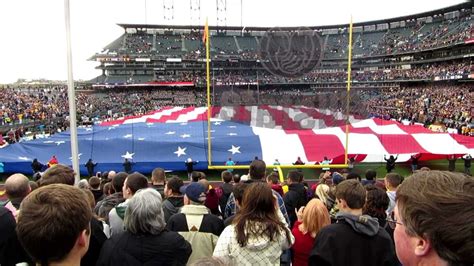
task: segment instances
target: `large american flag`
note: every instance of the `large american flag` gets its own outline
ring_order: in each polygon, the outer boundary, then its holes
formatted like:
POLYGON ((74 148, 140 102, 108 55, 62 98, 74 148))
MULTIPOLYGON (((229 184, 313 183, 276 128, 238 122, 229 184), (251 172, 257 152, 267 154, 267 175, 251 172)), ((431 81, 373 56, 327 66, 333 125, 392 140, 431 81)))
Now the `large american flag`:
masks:
MULTIPOLYGON (((346 137, 346 119, 342 113, 300 106, 285 108, 278 106, 225 106, 212 108, 211 131, 212 165, 223 165, 229 157, 239 164, 248 164, 256 156, 270 164, 277 158, 283 164, 292 164, 299 156, 304 162, 315 163, 322 160, 325 156, 333 159, 333 163, 343 163, 346 137)), ((208 164, 207 155, 207 107, 166 107, 145 115, 126 117, 117 120, 104 122, 89 128, 79 128, 78 133, 81 173, 87 173, 84 165, 90 157, 97 163, 96 171, 122 170, 123 159, 127 158, 134 163, 133 170, 148 173, 156 167, 162 167, 169 170, 185 170, 184 162, 188 157, 198 162, 197 169, 206 169, 208 164)), ((433 132, 419 125, 404 125, 397 122, 373 118, 367 119, 350 116, 348 154, 352 157, 357 155, 356 160, 360 162, 382 162, 385 155, 398 155, 398 162, 408 161, 411 155, 422 154, 421 160, 445 159, 447 155, 454 154, 460 156, 474 151, 474 138, 465 136, 433 132)), ((35 158, 46 163, 52 155, 56 155, 60 163, 71 164, 70 137, 69 132, 62 132, 47 138, 10 145, 0 150, 0 162, 5 163, 5 172, 16 172, 31 173, 30 163, 35 158)))

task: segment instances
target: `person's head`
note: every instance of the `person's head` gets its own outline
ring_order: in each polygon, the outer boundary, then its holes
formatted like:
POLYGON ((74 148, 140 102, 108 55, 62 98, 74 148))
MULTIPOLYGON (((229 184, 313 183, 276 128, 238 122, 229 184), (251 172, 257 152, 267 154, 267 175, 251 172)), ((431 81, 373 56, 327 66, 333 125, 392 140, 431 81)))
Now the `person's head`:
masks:
POLYGON ((20 199, 24 198, 30 193, 31 189, 28 178, 25 175, 21 174, 13 174, 6 179, 5 184, 5 192, 9 199, 14 199, 18 198, 20 199))
POLYGON ((43 174, 40 180, 40 186, 45 186, 51 184, 61 184, 74 185, 75 179, 75 177, 73 169, 65 165, 59 164, 58 164, 47 169, 43 174))
POLYGON ((126 177, 127 179, 128 174, 124 172, 120 172, 116 174, 115 175, 112 180, 112 185, 115 192, 122 192, 122 190, 126 177))
POLYGON ((165 185, 164 192, 166 196, 170 196, 174 195, 179 196, 181 195, 180 189, 183 185, 184 184, 182 180, 178 177, 173 177, 168 179, 165 185))
POLYGON ((394 160, 394 156, 392 155, 391 154, 389 158, 391 159, 389 160, 394 160))
POLYGON ((324 156, 324 160, 327 161, 328 159, 328 157, 326 156, 324 156))
POLYGON ((266 182, 270 185, 275 185, 280 183, 280 182, 279 178, 278 173, 273 172, 269 174, 266 178, 266 182))
POLYGON ((234 174, 233 177, 233 181, 235 184, 239 183, 241 179, 239 174, 234 174))
POLYGON ((127 209, 125 210, 124 224, 125 230, 135 235, 142 234, 147 234, 156 235, 162 232, 166 225, 162 207, 162 199, 160 193, 151 188, 138 190, 131 200, 129 200, 127 209))
POLYGON ((101 184, 100 178, 94 176, 89 179, 89 185, 91 188, 92 189, 96 190, 100 188, 100 182, 101 184))
POLYGON ((184 204, 187 205, 203 205, 206 199, 206 193, 205 195, 206 190, 203 185, 197 182, 191 182, 190 184, 186 186, 182 186, 180 190, 181 193, 184 194, 184 204))
POLYGON ((402 265, 441 265, 445 263, 449 265, 471 265, 474 260, 474 244, 473 240, 474 224, 474 178, 462 174, 443 171, 420 171, 407 178, 399 187, 397 191, 395 213, 396 225, 394 233, 394 237, 397 255, 402 265))
POLYGON ((268 185, 262 182, 255 182, 248 185, 244 192, 241 208, 235 217, 233 223, 235 226, 237 241, 241 247, 245 247, 249 238, 263 235, 268 237, 271 241, 279 236, 281 231, 285 231, 287 239, 289 239, 289 232, 284 224, 279 220, 276 205, 277 200, 273 195, 272 190, 268 185))
POLYGON ((359 174, 355 173, 349 173, 348 175, 347 173, 346 180, 354 179, 359 181, 360 183, 361 179, 361 178, 359 174))
POLYGON ((294 183, 300 183, 302 180, 302 173, 300 171, 294 170, 292 170, 288 172, 287 176, 288 182, 289 184, 294 183))
POLYGON ((249 175, 252 180, 261 180, 265 177, 266 169, 266 165, 264 161, 260 160, 255 160, 251 162, 249 170, 249 175))
POLYGON ((377 174, 375 170, 369 169, 368 169, 365 174, 366 180, 375 180, 377 174))
POLYGON ((139 189, 143 189, 148 187, 148 181, 146 177, 140 173, 136 172, 127 176, 127 177, 124 183, 122 191, 123 192, 123 196, 125 199, 129 199, 133 197, 133 196, 139 189))
POLYGON ((165 173, 164 169, 160 168, 155 168, 152 172, 151 180, 153 184, 164 184, 166 179, 165 173))
POLYGON ((93 212, 94 209, 96 204, 94 196, 90 189, 82 189, 82 191, 86 194, 88 201, 90 207, 93 212))
POLYGON ((328 205, 329 203, 329 192, 330 188, 328 185, 324 184, 319 184, 316 188, 315 193, 318 198, 325 204, 328 205))
POLYGON ((359 210, 361 211, 365 203, 366 199, 366 191, 364 187, 363 187, 361 183, 355 180, 345 180, 336 186, 336 190, 335 194, 339 209, 342 211, 347 211, 349 212, 353 210, 359 210))
POLYGON ((17 231, 18 237, 22 245, 35 262, 40 263, 45 265, 54 262, 61 262, 69 260, 69 263, 79 263, 81 258, 87 251, 89 246, 90 230, 90 224, 92 213, 86 194, 80 189, 69 185, 61 184, 53 184, 41 187, 29 194, 22 202, 17 224, 17 231))
POLYGON ((317 199, 311 199, 303 210, 302 224, 299 227, 300 231, 305 234, 309 232, 314 238, 321 228, 331 223, 329 213, 325 204, 321 200, 317 199))
POLYGON ((197 182, 200 183, 205 189, 206 194, 209 191, 210 185, 208 180, 206 179, 201 179, 197 182))
POLYGON ((421 171, 428 171, 432 170, 428 167, 424 166, 425 167, 422 167, 418 170, 421 171))
POLYGON ((30 184, 31 191, 33 191, 39 187, 37 182, 33 181, 29 181, 29 186, 30 184))
POLYGON ((380 222, 385 221, 386 217, 386 211, 389 206, 390 200, 388 197, 386 192, 380 188, 374 185, 369 185, 364 186, 367 192, 366 198, 366 202, 363 208, 363 214, 366 214, 370 216, 378 219, 379 223, 383 226, 380 222))
POLYGON ((233 177, 231 172, 227 171, 223 171, 221 174, 222 181, 225 183, 230 183, 232 181, 232 177, 233 177))
POLYGON ((92 159, 89 159, 88 162, 92 162, 92 159))
POLYGON ((334 172, 332 175, 332 183, 335 187, 336 186, 342 182, 343 180, 344 182, 344 177, 339 173, 338 172, 334 172))
POLYGON ((396 191, 398 187, 402 182, 403 180, 402 176, 396 173, 389 173, 385 176, 384 180, 385 186, 387 190, 392 191, 396 191))
POLYGON ((192 183, 193 182, 198 182, 201 177, 201 176, 200 172, 196 171, 193 171, 191 174, 192 183))
POLYGON ((112 180, 115 176, 117 173, 116 172, 112 170, 113 171, 109 171, 108 174, 107 178, 108 180, 112 180))
POLYGON ((89 189, 90 187, 88 181, 85 179, 81 179, 78 183, 78 187, 82 189, 89 189))
POLYGON ((235 185, 233 189, 234 198, 237 206, 240 208, 242 201, 244 193, 245 190, 248 185, 247 183, 239 183, 235 185))
POLYGON ((104 185, 103 190, 103 194, 107 196, 112 194, 116 192, 114 190, 111 183, 109 182, 105 184, 104 185))

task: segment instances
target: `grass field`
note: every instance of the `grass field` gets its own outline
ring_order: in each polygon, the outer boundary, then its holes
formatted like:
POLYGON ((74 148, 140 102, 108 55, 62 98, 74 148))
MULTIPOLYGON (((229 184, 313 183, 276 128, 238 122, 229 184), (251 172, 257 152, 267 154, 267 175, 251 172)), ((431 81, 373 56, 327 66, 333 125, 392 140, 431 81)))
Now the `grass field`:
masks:
MULTIPOLYGON (((382 178, 386 175, 385 163, 365 163, 361 164, 355 164, 354 172, 359 173, 363 179, 365 172, 369 169, 374 169, 377 173, 377 178, 382 178)), ((419 168, 426 166, 433 170, 448 170, 448 164, 447 160, 436 160, 438 161, 420 162, 419 168)), ((400 174, 405 177, 411 174, 411 169, 410 164, 406 163, 398 163, 394 171, 400 174)), ((303 169, 304 176, 306 180, 313 180, 319 178, 321 171, 320 169, 303 169)), ((215 181, 220 180, 220 175, 221 171, 215 170, 205 171, 208 180, 215 181)), ((177 176, 185 180, 187 179, 187 173, 184 171, 178 171, 167 174, 168 177, 173 176, 177 176)), ((464 172, 464 165, 462 160, 458 160, 456 164, 456 171, 460 172, 464 172)), ((0 183, 4 182, 5 178, 9 176, 9 174, 0 174, 0 183)), ((243 174, 247 174, 249 170, 234 170, 234 173, 243 174)), ((284 174, 286 177, 287 172, 291 170, 287 169, 283 169, 284 174)), ((268 173, 272 169, 267 169, 268 173)), ((146 175, 149 177, 151 175, 146 175)), ((81 178, 86 178, 85 176, 81 178)))

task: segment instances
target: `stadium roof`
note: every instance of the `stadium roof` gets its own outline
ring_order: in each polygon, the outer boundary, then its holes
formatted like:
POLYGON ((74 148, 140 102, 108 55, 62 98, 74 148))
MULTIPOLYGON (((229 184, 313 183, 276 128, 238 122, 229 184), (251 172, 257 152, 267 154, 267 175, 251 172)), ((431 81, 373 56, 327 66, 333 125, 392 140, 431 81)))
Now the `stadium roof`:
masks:
MULTIPOLYGON (((471 1, 467 1, 467 2, 443 8, 411 15, 397 17, 378 20, 354 23, 353 26, 356 27, 361 26, 381 24, 402 21, 406 21, 422 17, 427 17, 451 12, 462 9, 469 9, 474 7, 471 1)), ((125 29, 129 28, 140 29, 178 29, 182 30, 199 29, 203 27, 203 25, 161 25, 139 24, 126 24, 120 23, 119 26, 125 29)), ((230 26, 223 27, 221 26, 211 26, 210 24, 209 29, 212 30, 219 30, 224 28, 231 31, 233 30, 240 31, 244 30, 251 31, 265 31, 270 29, 273 27, 252 27, 230 26)), ((337 25, 314 26, 306 27, 312 29, 329 29, 349 27, 349 24, 335 24, 337 25)), ((279 27, 280 29, 285 30, 289 30, 294 29, 299 27, 279 27)))

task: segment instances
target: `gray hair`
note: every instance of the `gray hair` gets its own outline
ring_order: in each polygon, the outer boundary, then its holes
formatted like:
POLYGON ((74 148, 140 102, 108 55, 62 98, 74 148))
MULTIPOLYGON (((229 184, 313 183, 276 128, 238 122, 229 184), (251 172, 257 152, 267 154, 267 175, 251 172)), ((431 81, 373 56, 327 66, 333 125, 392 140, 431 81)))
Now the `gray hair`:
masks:
POLYGON ((155 235, 160 233, 165 227, 165 222, 162 207, 162 199, 160 193, 153 188, 139 189, 128 202, 128 206, 125 212, 124 222, 124 226, 126 230, 133 234, 150 234, 155 235))
POLYGON ((88 182, 89 181, 85 179, 81 179, 78 183, 78 187, 81 189, 89 189, 90 187, 88 182))

